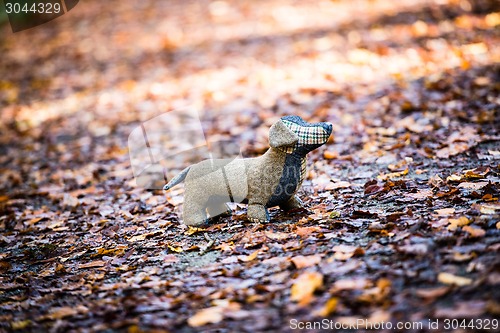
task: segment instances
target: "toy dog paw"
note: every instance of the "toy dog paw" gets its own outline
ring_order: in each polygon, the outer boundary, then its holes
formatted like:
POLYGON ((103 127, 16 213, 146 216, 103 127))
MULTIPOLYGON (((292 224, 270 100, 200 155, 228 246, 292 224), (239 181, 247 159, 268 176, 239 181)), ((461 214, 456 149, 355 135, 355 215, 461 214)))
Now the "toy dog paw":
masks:
POLYGON ((251 222, 262 223, 267 223, 270 221, 270 217, 268 212, 264 205, 258 204, 249 204, 247 211, 247 217, 251 222))

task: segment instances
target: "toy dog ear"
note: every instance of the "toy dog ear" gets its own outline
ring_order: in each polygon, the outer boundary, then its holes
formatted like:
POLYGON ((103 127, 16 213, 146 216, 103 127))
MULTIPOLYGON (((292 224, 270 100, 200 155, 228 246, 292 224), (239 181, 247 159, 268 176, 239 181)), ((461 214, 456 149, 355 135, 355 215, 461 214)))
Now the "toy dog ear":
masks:
POLYGON ((293 145, 297 143, 299 139, 297 135, 293 132, 280 120, 272 125, 269 132, 269 143, 271 147, 276 148, 289 146, 293 145))

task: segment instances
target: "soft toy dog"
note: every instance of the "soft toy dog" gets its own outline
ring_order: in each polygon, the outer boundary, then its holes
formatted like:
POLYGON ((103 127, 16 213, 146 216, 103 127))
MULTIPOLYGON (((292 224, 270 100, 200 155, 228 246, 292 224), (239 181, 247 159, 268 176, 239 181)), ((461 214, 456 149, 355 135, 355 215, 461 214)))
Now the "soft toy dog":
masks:
POLYGON ((312 124, 306 122, 298 116, 284 116, 270 128, 269 137, 270 148, 265 154, 257 158, 239 159, 216 159, 206 160, 186 168, 177 176, 172 179, 163 189, 167 190, 185 180, 185 190, 183 214, 184 223, 188 225, 199 225, 207 222, 207 211, 211 218, 223 214, 230 214, 231 210, 226 203, 231 202, 239 202, 248 203, 247 215, 249 220, 255 222, 267 222, 271 219, 266 208, 279 205, 284 210, 301 207, 303 202, 295 195, 303 181, 306 169, 306 154, 326 143, 332 131, 332 124, 323 122, 312 124))

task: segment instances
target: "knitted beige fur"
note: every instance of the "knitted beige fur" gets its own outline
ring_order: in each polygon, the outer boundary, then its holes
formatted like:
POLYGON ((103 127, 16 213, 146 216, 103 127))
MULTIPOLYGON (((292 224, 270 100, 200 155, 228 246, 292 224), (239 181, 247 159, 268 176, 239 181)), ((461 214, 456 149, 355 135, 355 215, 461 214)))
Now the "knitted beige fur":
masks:
POLYGON ((249 220, 255 222, 268 222, 270 218, 266 208, 279 205, 284 210, 301 207, 302 203, 296 194, 302 183, 305 174, 306 154, 326 143, 332 131, 332 125, 324 122, 320 123, 310 124, 297 116, 284 116, 270 128, 269 137, 270 148, 265 154, 257 158, 239 159, 218 159, 206 160, 186 168, 163 188, 167 190, 185 180, 185 191, 183 213, 183 222, 188 225, 200 225, 207 222, 207 213, 212 218, 224 214, 231 214, 226 202, 239 202, 248 203, 247 215, 249 220))

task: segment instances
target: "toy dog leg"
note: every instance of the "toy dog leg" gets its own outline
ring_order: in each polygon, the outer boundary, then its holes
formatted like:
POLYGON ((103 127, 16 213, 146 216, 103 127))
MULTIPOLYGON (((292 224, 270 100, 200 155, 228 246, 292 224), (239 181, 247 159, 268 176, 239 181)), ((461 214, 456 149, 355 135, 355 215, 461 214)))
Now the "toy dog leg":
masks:
POLYGON ((270 221, 270 217, 268 212, 265 206, 261 204, 257 204, 253 203, 248 205, 247 214, 248 219, 253 222, 266 223, 270 221))
POLYGON ((183 216, 184 224, 192 226, 195 226, 203 224, 207 222, 206 208, 206 204, 204 202, 200 202, 200 199, 202 199, 188 191, 186 191, 185 196, 185 202, 183 208, 183 216))
POLYGON ((286 211, 293 209, 298 209, 303 207, 303 203, 302 202, 298 196, 294 195, 288 201, 284 203, 279 205, 281 209, 285 210, 286 211))
POLYGON ((209 213, 210 218, 214 218, 219 216, 222 217, 226 217, 231 215, 232 211, 230 207, 224 202, 210 202, 207 207, 208 215, 209 213))

